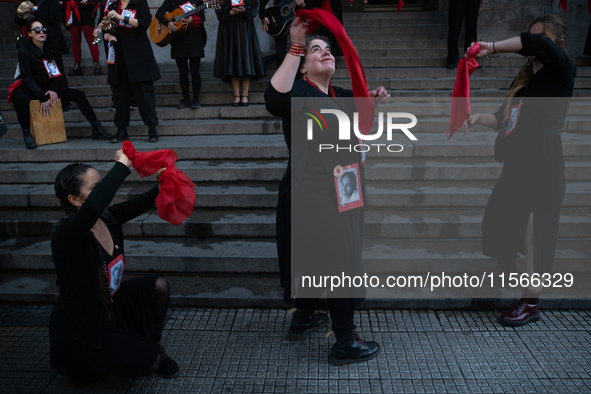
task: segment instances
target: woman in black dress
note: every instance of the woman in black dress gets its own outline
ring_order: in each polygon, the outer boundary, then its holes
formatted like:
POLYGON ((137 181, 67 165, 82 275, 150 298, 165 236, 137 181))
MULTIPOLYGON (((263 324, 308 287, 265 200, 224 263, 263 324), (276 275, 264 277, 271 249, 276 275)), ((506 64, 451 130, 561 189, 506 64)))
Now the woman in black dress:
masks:
MULTIPOLYGON (((187 30, 185 34, 175 37, 171 42, 171 58, 175 59, 179 72, 180 84, 183 98, 176 108, 191 108, 196 109, 200 107, 199 96, 201 87, 200 68, 200 61, 204 56, 204 50, 207 40, 207 34, 204 26, 205 18, 205 14, 203 10, 198 13, 183 19, 183 24, 187 24, 187 30), (193 89, 193 100, 191 101, 189 93, 189 70, 191 74, 193 89)), ((156 13, 156 18, 171 31, 175 31, 176 27, 173 23, 168 21, 163 15, 167 12, 171 12, 188 2, 185 0, 165 0, 156 13)), ((203 5, 203 0, 194 1, 194 6, 198 7, 203 5)))
MULTIPOLYGON (((464 124, 464 133, 471 126, 477 123, 492 128, 506 130, 503 137, 504 155, 503 171, 488 202, 482 224, 482 241, 483 253, 499 261, 498 270, 514 271, 518 251, 525 255, 526 268, 529 275, 552 272, 561 206, 565 191, 565 174, 560 133, 568 110, 568 103, 573 91, 576 69, 569 57, 564 46, 566 29, 564 22, 556 16, 546 15, 535 20, 528 31, 519 37, 493 43, 480 42, 481 48, 480 57, 490 54, 515 52, 528 57, 528 64, 522 68, 513 83, 504 105, 495 114, 473 114, 464 124)), ((530 286, 524 289, 522 298, 513 308, 502 314, 499 320, 504 325, 517 326, 539 319, 538 300, 540 289, 530 286)))
POLYGON ((234 94, 233 106, 247 106, 249 102, 248 97, 251 78, 256 78, 264 76, 265 72, 258 38, 253 19, 258 15, 259 7, 258 0, 244 0, 244 6, 231 7, 231 0, 227 0, 216 12, 219 23, 216 47, 216 55, 214 63, 214 76, 222 79, 231 81, 234 94), (242 85, 242 94, 239 92, 242 85))
POLYGON ((27 21, 26 25, 29 38, 20 40, 20 47, 18 55, 20 76, 13 86, 17 86, 12 92, 12 100, 23 134, 25 145, 28 149, 35 149, 36 145, 32 138, 30 131, 31 127, 29 106, 30 100, 41 100, 41 112, 48 116, 51 112, 51 107, 56 103, 58 99, 75 101, 83 114, 92 126, 92 139, 111 139, 111 135, 105 133, 83 91, 68 88, 63 82, 65 78, 58 68, 53 45, 53 38, 46 23, 37 17, 32 16, 27 21))
MULTIPOLYGON (((362 228, 364 211, 359 207, 339 214, 333 173, 335 166, 357 163, 359 167, 361 188, 366 184, 360 153, 343 151, 319 155, 316 150, 292 149, 291 114, 291 98, 301 97, 314 98, 329 98, 326 105, 338 110, 337 97, 352 97, 352 91, 332 86, 330 81, 335 71, 335 60, 330 51, 329 41, 324 37, 306 37, 307 25, 296 18, 290 30, 290 49, 282 64, 272 78, 265 92, 266 107, 271 114, 282 117, 283 132, 290 154, 287 170, 280 184, 277 214, 277 241, 281 280, 285 301, 291 304, 292 272, 292 227, 299 233, 294 235, 308 247, 294 249, 294 260, 334 273, 358 271, 361 267, 362 228), (292 201, 301 203, 305 208, 292 213, 292 201), (304 75, 305 79, 295 79, 298 72, 304 75), (318 258, 327 254, 331 255, 330 259, 318 258)), ((332 320, 332 328, 337 340, 329 355, 329 362, 334 365, 341 365, 369 360, 378 354, 380 347, 376 342, 363 342, 356 333, 353 321, 355 306, 360 299, 329 297, 327 301, 332 320)), ((292 339, 301 339, 310 332, 327 325, 327 315, 314 313, 319 299, 297 297, 295 303, 297 310, 294 315, 288 335, 292 339)), ((387 103, 387 90, 381 87, 370 93, 387 103)), ((337 118, 326 116, 329 130, 338 130, 337 118)), ((337 143, 337 132, 325 136, 327 142, 337 143)))
POLYGON ((159 140, 157 132, 158 119, 156 112, 156 100, 153 82, 161 77, 146 31, 151 23, 151 16, 147 0, 108 0, 105 15, 111 18, 118 25, 113 33, 104 33, 104 38, 108 43, 107 59, 108 67, 108 82, 114 89, 114 99, 116 111, 114 121, 119 130, 111 142, 115 143, 130 139, 126 130, 129 125, 131 100, 132 94, 136 98, 142 120, 148 127, 149 142, 155 142, 159 140))
POLYGON ((102 179, 97 171, 82 163, 71 164, 60 171, 55 180, 55 191, 60 203, 71 216, 62 219, 55 225, 51 238, 52 255, 60 294, 52 312, 49 327, 51 366, 65 373, 69 382, 78 388, 97 382, 99 373, 109 373, 129 377, 136 377, 155 372, 166 378, 177 376, 179 371, 177 363, 166 355, 161 344, 163 326, 170 299, 170 289, 167 281, 160 275, 155 274, 120 282, 125 266, 123 224, 153 208, 159 192, 158 186, 132 200, 109 206, 118 189, 130 173, 131 160, 120 149, 115 156, 115 165, 102 179))
POLYGON ((86 0, 80 1, 71 1, 66 3, 66 15, 71 17, 71 22, 68 26, 72 39, 72 47, 74 59, 73 67, 68 73, 69 76, 82 76, 81 61, 81 40, 83 34, 91 54, 94 65, 93 75, 102 75, 99 60, 100 55, 98 46, 92 44, 94 39, 93 32, 96 25, 96 15, 100 8, 100 4, 86 0))

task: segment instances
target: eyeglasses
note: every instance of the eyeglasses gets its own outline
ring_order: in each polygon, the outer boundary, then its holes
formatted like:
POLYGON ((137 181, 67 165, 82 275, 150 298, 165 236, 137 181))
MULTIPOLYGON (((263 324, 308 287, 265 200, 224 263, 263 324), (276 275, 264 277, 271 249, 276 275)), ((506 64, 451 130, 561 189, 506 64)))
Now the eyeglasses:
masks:
POLYGON ((45 28, 41 28, 41 29, 37 27, 36 28, 32 28, 31 31, 37 33, 35 34, 40 34, 41 32, 46 33, 47 31, 47 29, 45 28))

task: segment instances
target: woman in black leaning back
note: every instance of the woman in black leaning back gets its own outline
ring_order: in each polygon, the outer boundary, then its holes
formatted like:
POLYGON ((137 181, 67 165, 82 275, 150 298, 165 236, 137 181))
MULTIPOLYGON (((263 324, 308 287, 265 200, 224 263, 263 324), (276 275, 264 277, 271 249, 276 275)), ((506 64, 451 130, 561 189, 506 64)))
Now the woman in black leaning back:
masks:
POLYGON ((36 17, 30 17, 26 23, 29 39, 22 39, 18 55, 20 75, 19 80, 12 85, 16 87, 12 93, 12 100, 23 135, 26 147, 30 149, 35 149, 36 145, 32 138, 30 131, 30 119, 29 104, 31 100, 41 100, 41 112, 45 115, 49 115, 52 107, 60 97, 64 101, 75 101, 83 114, 92 126, 92 139, 112 139, 111 135, 106 134, 96 116, 83 91, 68 88, 64 83, 63 78, 55 60, 55 48, 48 26, 43 20, 36 17))
POLYGON ((85 387, 98 381, 100 372, 130 377, 142 376, 154 372, 168 379, 179 374, 178 364, 166 355, 161 343, 163 326, 170 299, 170 289, 167 281, 158 273, 121 282, 125 261, 122 225, 153 207, 159 192, 158 186, 131 200, 108 207, 120 186, 130 173, 131 160, 120 150, 115 153, 115 165, 102 179, 98 172, 89 166, 81 163, 71 164, 61 170, 55 180, 55 194, 69 215, 56 223, 51 237, 52 257, 56 270, 59 295, 52 312, 49 327, 51 366, 65 373, 68 380, 74 387, 85 387))

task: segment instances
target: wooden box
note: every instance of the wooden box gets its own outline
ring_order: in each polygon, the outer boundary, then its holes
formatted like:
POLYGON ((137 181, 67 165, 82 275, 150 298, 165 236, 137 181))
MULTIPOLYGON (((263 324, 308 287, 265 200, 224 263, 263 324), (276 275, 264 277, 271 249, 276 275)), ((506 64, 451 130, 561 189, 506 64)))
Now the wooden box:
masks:
POLYGON ((51 109, 51 116, 44 116, 40 111, 41 102, 38 100, 31 100, 29 105, 30 109, 31 134, 37 146, 63 142, 67 141, 63 114, 62 109, 61 99, 59 99, 51 109))

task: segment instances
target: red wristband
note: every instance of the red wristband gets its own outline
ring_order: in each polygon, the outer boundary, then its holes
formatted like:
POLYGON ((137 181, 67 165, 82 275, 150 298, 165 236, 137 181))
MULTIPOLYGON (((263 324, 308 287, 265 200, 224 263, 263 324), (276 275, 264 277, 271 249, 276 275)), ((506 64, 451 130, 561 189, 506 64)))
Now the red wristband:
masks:
POLYGON ((302 44, 291 43, 290 46, 289 51, 288 53, 295 56, 299 56, 301 57, 305 56, 306 52, 306 46, 302 44))

